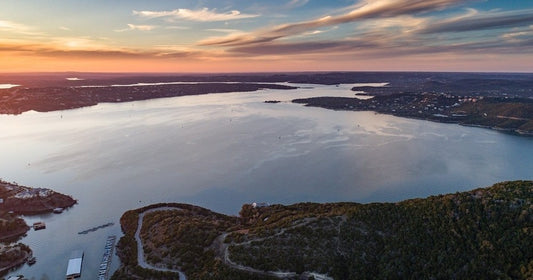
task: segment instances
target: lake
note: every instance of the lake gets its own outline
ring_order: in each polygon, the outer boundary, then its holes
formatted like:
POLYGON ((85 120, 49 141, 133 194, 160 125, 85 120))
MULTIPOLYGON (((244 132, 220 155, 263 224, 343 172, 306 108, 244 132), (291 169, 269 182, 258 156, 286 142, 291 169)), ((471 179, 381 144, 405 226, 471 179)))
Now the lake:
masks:
MULTIPOLYGON (((473 189, 506 180, 533 179, 533 138, 516 136, 485 129, 407 119, 367 112, 335 111, 289 103, 291 99, 318 96, 354 96, 350 85, 331 86, 315 85, 297 85, 303 87, 296 90, 265 90, 254 92, 199 95, 123 103, 103 104, 79 109, 44 113, 28 112, 21 115, 0 115, 0 175, 4 180, 34 187, 48 187, 78 199, 79 203, 63 213, 26 217, 27 224, 43 220, 47 226, 45 230, 29 232, 21 241, 32 248, 38 262, 32 266, 24 266, 10 275, 21 274, 34 279, 64 279, 68 258, 73 250, 81 249, 85 252, 82 279, 95 279, 107 236, 113 234, 120 236, 119 217, 127 210, 159 202, 181 202, 194 204, 227 214, 237 215, 243 203, 261 202, 286 204, 305 201, 322 202, 352 201, 357 202, 375 202, 394 201, 473 189), (83 235, 76 232, 114 221, 113 226, 83 235), (281 100, 276 104, 266 104, 264 100, 281 100)), ((119 260, 115 257, 112 263, 115 270, 119 260)))

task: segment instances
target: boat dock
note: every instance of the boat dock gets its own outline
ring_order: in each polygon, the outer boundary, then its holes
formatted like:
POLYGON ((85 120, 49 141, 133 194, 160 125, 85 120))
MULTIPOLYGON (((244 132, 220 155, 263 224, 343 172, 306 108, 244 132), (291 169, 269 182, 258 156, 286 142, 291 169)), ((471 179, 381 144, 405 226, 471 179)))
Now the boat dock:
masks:
POLYGON ((46 228, 46 226, 44 222, 40 221, 41 222, 35 222, 33 225, 34 230, 41 230, 46 228))
POLYGON ((81 277, 82 265, 84 255, 83 251, 79 250, 72 252, 71 257, 68 262, 68 265, 66 275, 66 279, 69 280, 81 277))
POLYGON ((107 241, 106 239, 105 250, 99 267, 98 278, 100 280, 107 280, 114 249, 116 238, 115 234, 111 236, 108 236, 107 241))

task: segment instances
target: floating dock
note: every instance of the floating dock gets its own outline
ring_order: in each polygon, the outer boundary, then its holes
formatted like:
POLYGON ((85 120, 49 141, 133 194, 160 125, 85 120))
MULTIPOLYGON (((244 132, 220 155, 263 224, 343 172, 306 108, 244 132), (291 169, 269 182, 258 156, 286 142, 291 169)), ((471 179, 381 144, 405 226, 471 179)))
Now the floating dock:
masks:
POLYGON ((78 232, 78 234, 86 234, 90 232, 93 232, 99 229, 107 227, 112 226, 115 224, 111 222, 109 223, 98 226, 82 231, 78 232))
POLYGON ((116 238, 116 236, 112 235, 113 236, 108 236, 107 241, 106 239, 105 250, 99 268, 98 276, 98 280, 107 280, 114 249, 116 238))
POLYGON ((68 262, 68 265, 66 275, 66 279, 69 280, 81 277, 82 266, 84 254, 82 250, 72 251, 71 257, 68 262))
POLYGON ((41 221, 42 222, 35 222, 33 225, 34 230, 38 230, 45 229, 46 227, 45 223, 41 221))

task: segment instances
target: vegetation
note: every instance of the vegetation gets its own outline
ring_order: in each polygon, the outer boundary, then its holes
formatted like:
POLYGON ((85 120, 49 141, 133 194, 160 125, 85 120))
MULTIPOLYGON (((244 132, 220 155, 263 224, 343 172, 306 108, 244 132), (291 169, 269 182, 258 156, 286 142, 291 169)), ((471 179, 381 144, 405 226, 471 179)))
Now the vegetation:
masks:
POLYGON ((20 265, 24 263, 32 253, 31 249, 27 245, 21 243, 5 246, 0 244, 0 277, 11 269, 20 265))
POLYGON ((533 135, 533 102, 532 98, 484 97, 464 97, 456 95, 428 93, 400 93, 402 94, 379 95, 370 99, 362 100, 357 98, 343 97, 316 97, 292 100, 296 103, 300 103, 311 106, 337 110, 369 111, 409 118, 423 119, 437 122, 452 123, 484 127, 526 135, 533 135))
POLYGON ((20 185, 14 182, 10 183, 5 181, 0 178, 0 275, 15 267, 19 266, 25 263, 32 254, 31 248, 24 244, 11 244, 21 238, 30 228, 19 215, 24 214, 28 215, 48 212, 57 207, 70 207, 76 203, 72 197, 55 192, 49 189, 39 188, 32 188, 20 185))
MULTIPOLYGON (((140 209, 128 211, 121 217, 121 225, 125 235, 120 240, 117 246, 117 251, 122 263, 121 267, 110 279, 177 279, 177 274, 168 272, 160 272, 141 268, 137 264, 137 244, 134 236, 137 229, 139 214, 148 210, 164 207, 170 207, 182 209, 178 210, 157 211, 145 215, 141 232, 145 254, 149 263, 156 264, 172 269, 179 269, 185 272, 189 279, 250 279, 252 274, 229 268, 216 259, 216 247, 210 247, 217 237, 226 231, 232 231, 240 228, 240 219, 216 213, 206 209, 192 205, 175 203, 165 203, 148 206, 140 209)), ((272 279, 259 277, 254 275, 254 279, 272 279)))
MULTIPOLYGON (((276 272, 288 272, 286 278, 308 277, 312 271, 336 279, 387 279, 391 278, 458 279, 530 279, 533 274, 533 180, 498 183, 491 187, 472 191, 393 203, 358 204, 354 203, 301 203, 288 206, 278 205, 263 207, 243 206, 239 218, 226 216, 195 206, 178 204, 184 210, 158 211, 145 215, 142 231, 144 249, 150 262, 181 268, 190 279, 249 279, 254 272, 253 279, 271 279, 276 272), (227 249, 229 253, 229 260, 224 257, 227 249)), ((120 220, 126 235, 119 244, 123 266, 112 279, 125 279, 133 275, 142 278, 134 269, 136 263, 123 253, 136 249, 135 239, 131 240, 136 228, 136 214, 147 210, 144 208, 127 212, 120 220)), ((169 279, 145 271, 141 271, 147 279, 169 279)), ((162 205, 149 206, 156 209, 162 205)))
POLYGON ((16 239, 22 235, 23 235, 29 230, 29 226, 25 222, 23 219, 15 215, 6 213, 0 213, 0 241, 6 241, 16 239))

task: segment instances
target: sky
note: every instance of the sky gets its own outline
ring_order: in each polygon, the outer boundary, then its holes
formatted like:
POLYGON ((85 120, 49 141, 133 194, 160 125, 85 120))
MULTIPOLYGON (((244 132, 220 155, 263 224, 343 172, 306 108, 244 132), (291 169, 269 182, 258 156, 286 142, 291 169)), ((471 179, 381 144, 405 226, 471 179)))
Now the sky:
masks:
POLYGON ((69 71, 92 72, 256 72, 321 71, 440 71, 533 72, 533 1, 529 0, 275 0, 232 0, 174 1, 150 0, 1 0, 0 5, 0 72, 48 72, 69 71))

